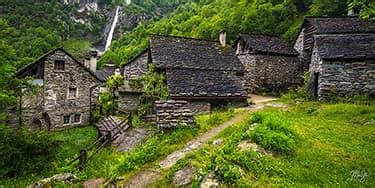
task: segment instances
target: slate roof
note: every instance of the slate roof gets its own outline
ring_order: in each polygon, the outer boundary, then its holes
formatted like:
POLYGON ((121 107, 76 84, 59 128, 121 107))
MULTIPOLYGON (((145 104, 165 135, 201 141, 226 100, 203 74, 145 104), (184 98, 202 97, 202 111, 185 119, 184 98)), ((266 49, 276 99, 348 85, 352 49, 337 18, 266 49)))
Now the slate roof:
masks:
POLYGON ((238 40, 237 38, 236 43, 241 42, 242 42, 246 49, 251 49, 252 53, 259 54, 270 54, 281 55, 296 56, 299 54, 282 39, 276 36, 267 35, 259 34, 246 34, 244 33, 239 35, 238 40))
POLYGON ((357 17, 307 17, 304 22, 304 24, 309 23, 314 26, 316 35, 317 34, 325 34, 332 33, 330 34, 337 33, 335 34, 344 33, 371 33, 375 32, 375 21, 373 20, 364 20, 357 17))
POLYGON ((237 74, 233 71, 203 70, 185 69, 169 69, 166 71, 167 83, 168 88, 172 98, 183 97, 194 97, 233 98, 231 97, 240 98, 246 98, 247 94, 241 84, 240 79, 235 75, 237 74))
POLYGON ((338 59, 375 59, 375 32, 370 34, 356 34, 334 35, 317 35, 315 38, 318 49, 319 56, 323 59, 329 59, 333 60, 338 59))
POLYGON ((116 67, 112 64, 107 64, 101 69, 96 71, 96 75, 101 81, 105 81, 109 76, 113 75, 116 69, 116 67))
POLYGON ((150 44, 149 48, 152 62, 157 70, 165 70, 168 89, 172 98, 199 99, 243 99, 248 96, 242 85, 241 80, 236 74, 245 72, 244 67, 238 58, 235 54, 234 49, 229 46, 224 48, 216 41, 212 41, 188 38, 170 36, 152 35, 150 39, 150 44))
POLYGON ((236 56, 234 50, 229 46, 223 49, 220 45, 219 42, 213 41, 194 39, 188 38, 167 36, 155 35, 151 35, 150 40, 150 49, 152 61, 156 69, 177 68, 199 69, 212 70, 232 70, 243 71, 244 67, 236 56))
POLYGON ((43 60, 48 56, 56 52, 57 51, 61 51, 69 56, 74 61, 79 65, 85 69, 87 71, 95 78, 100 81, 102 81, 98 76, 83 64, 74 57, 68 52, 62 48, 57 48, 50 51, 36 59, 35 61, 25 66, 18 70, 15 74, 15 76, 20 77, 22 77, 25 72, 29 69, 33 67, 35 65, 39 63, 43 60))

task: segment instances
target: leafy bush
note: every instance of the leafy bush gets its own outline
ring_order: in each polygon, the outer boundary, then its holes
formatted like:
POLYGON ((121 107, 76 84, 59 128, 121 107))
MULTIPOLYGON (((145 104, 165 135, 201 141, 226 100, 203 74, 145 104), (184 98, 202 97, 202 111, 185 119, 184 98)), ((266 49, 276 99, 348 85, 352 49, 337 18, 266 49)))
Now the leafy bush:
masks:
POLYGON ((43 171, 52 165, 50 162, 56 158, 56 150, 58 143, 51 138, 46 132, 30 132, 26 130, 10 130, 8 127, 2 126, 0 128, 0 177, 4 178, 7 177, 13 177, 21 175, 43 171))
POLYGON ((287 126, 287 122, 282 117, 277 115, 273 113, 255 113, 253 117, 248 123, 260 123, 254 131, 247 132, 251 139, 261 146, 266 149, 277 151, 284 154, 288 155, 293 153, 296 145, 296 137, 293 131, 287 126))

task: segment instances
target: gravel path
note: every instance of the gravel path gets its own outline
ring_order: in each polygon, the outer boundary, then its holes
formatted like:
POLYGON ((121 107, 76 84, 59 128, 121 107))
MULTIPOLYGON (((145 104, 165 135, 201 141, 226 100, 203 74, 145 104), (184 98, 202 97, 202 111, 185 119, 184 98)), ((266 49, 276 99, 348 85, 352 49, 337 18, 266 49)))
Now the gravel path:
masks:
MULTIPOLYGON (((231 126, 240 122, 246 118, 249 112, 259 110, 265 107, 264 103, 276 100, 276 98, 264 97, 253 95, 252 94, 251 99, 256 104, 249 107, 244 108, 245 110, 241 112, 241 113, 230 120, 204 133, 203 133, 186 144, 185 147, 170 154, 164 159, 159 163, 161 169, 166 170, 170 168, 175 164, 176 164, 178 160, 182 159, 188 154, 199 148, 202 145, 210 140, 216 136, 226 128, 231 126)), ((160 169, 148 169, 140 172, 134 175, 126 181, 126 187, 136 188, 140 187, 144 187, 156 181, 161 176, 160 169)))

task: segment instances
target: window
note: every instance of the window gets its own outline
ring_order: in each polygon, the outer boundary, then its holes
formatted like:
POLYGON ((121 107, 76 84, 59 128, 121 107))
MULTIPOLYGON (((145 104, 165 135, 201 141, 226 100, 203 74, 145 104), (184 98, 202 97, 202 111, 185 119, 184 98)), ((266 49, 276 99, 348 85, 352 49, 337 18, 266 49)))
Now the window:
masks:
POLYGON ((65 115, 64 118, 64 124, 70 124, 70 115, 65 115))
POLYGON ((64 71, 65 67, 65 61, 61 60, 55 60, 54 67, 55 70, 58 71, 64 71))
POLYGON ((74 123, 80 123, 81 121, 81 114, 75 114, 74 117, 74 123))
POLYGON ((77 88, 69 88, 68 93, 68 98, 76 98, 77 96, 77 88))

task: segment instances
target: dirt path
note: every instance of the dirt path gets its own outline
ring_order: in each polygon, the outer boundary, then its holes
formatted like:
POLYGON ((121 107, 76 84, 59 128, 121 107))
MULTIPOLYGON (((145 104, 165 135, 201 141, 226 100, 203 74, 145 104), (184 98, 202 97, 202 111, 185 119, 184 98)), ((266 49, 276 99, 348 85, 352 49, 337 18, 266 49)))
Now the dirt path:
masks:
MULTIPOLYGON (((251 95, 251 99, 256 104, 249 107, 244 108, 245 110, 241 112, 241 113, 230 120, 204 133, 203 133, 186 144, 185 147, 170 154, 164 159, 159 163, 161 169, 166 170, 170 168, 175 164, 176 164, 178 160, 182 159, 188 154, 199 148, 202 145, 210 140, 216 136, 222 131, 228 127, 229 127, 240 122, 246 118, 248 114, 248 112, 260 110, 260 109, 264 108, 264 103, 272 101, 278 98, 264 97, 253 95, 251 95)), ((144 187, 156 181, 161 176, 160 169, 147 169, 139 172, 126 181, 126 187, 134 187, 138 188, 140 187, 144 187)))

